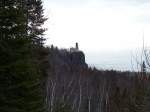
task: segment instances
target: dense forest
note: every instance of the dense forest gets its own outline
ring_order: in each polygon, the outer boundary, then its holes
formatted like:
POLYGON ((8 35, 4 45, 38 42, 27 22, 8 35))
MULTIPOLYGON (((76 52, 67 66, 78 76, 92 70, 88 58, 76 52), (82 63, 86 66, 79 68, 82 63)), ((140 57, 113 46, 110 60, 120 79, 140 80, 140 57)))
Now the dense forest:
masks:
POLYGON ((48 97, 48 106, 51 112, 150 112, 150 81, 149 74, 144 71, 138 72, 132 72, 128 71, 124 72, 112 70, 99 70, 95 68, 88 67, 84 59, 84 55, 79 55, 83 51, 75 51, 76 55, 72 58, 72 51, 68 50, 51 47, 49 50, 49 63, 50 63, 48 75, 48 89, 47 93, 48 97), (82 63, 74 63, 74 60, 79 61, 82 63))
MULTIPOLYGON (((150 73, 146 71, 144 64, 142 70, 139 72, 129 72, 131 71, 124 72, 112 70, 99 70, 94 67, 94 68, 89 67, 85 61, 85 56, 83 52, 78 49, 78 47, 69 49, 59 49, 53 46, 45 47, 44 44, 45 41, 44 36, 44 32, 47 30, 42 26, 47 19, 44 16, 44 12, 42 2, 41 0, 0 0, 0 112, 150 112, 150 73)), ((150 61, 150 60, 146 60, 146 62, 150 61)))

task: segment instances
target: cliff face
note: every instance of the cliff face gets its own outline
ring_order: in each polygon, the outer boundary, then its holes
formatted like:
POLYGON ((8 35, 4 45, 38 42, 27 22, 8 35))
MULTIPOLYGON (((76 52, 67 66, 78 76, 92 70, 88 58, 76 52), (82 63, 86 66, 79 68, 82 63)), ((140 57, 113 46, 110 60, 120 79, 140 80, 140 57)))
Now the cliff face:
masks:
POLYGON ((72 65, 83 66, 87 66, 85 60, 85 56, 83 52, 81 51, 77 52, 68 53, 70 54, 69 57, 70 61, 72 65))
POLYGON ((72 52, 68 50, 64 49, 58 50, 60 49, 55 48, 51 48, 49 52, 50 64, 52 66, 56 68, 57 66, 57 68, 61 68, 64 70, 62 71, 67 70, 75 70, 88 68, 88 66, 85 61, 85 56, 83 52, 82 51, 78 51, 72 52))

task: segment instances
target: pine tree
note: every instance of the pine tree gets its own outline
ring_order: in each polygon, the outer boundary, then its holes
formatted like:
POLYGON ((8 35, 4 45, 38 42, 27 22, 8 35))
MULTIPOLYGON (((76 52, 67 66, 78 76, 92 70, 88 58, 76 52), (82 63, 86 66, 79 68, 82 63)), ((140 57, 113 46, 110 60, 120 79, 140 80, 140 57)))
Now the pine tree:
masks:
POLYGON ((141 73, 142 77, 146 77, 146 67, 145 62, 144 60, 141 66, 141 73))
POLYGON ((33 39, 32 40, 33 44, 43 45, 44 38, 43 37, 44 34, 42 33, 44 33, 46 29, 42 27, 42 26, 47 19, 46 17, 45 19, 43 12, 44 14, 43 10, 42 1, 40 0, 26 0, 27 16, 28 20, 27 21, 27 27, 29 36, 33 39))
MULTIPOLYGON (((24 0, 1 0, 0 3, 0 106, 0 112, 46 112, 47 110, 45 98, 45 75, 46 75, 44 67, 41 62, 41 61, 36 60, 38 59, 34 57, 33 48, 34 47, 36 48, 33 43, 35 43, 33 39, 38 39, 38 35, 40 35, 43 33, 36 33, 36 37, 33 32, 29 33, 28 27, 29 23, 28 22, 29 18, 27 15, 28 10, 26 6, 26 1, 24 0)), ((43 58, 43 53, 45 56, 45 50, 43 46, 41 46, 40 52, 36 53, 36 55, 41 55, 36 57, 40 58, 38 57, 43 58)), ((34 16, 37 17, 36 13, 34 16)), ((42 42, 41 39, 40 42, 42 42)), ((41 9, 42 11, 42 6, 41 9)))

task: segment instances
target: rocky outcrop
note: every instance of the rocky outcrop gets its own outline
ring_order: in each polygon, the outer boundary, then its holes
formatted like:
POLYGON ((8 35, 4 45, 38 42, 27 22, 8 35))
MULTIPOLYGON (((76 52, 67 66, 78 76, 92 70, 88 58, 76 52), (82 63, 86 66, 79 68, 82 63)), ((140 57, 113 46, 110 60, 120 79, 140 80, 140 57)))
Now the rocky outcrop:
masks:
POLYGON ((83 52, 79 50, 79 51, 72 52, 72 51, 65 49, 50 48, 49 53, 49 55, 50 65, 56 68, 56 67, 58 68, 62 68, 64 70, 78 70, 79 68, 82 69, 88 68, 88 66, 85 61, 85 56, 83 52))
POLYGON ((87 65, 85 61, 85 56, 83 52, 81 51, 77 51, 79 52, 72 52, 68 54, 70 54, 69 58, 70 60, 70 64, 83 67, 85 66, 86 68, 87 65))

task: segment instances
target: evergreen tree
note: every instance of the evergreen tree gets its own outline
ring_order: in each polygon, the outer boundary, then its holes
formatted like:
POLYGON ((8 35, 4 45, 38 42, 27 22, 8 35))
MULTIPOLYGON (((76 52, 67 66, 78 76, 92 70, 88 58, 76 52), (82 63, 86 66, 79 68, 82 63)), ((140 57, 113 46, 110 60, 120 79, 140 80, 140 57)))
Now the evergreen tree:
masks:
POLYGON ((144 60, 141 66, 141 73, 143 77, 146 77, 146 67, 145 62, 144 60))
MULTIPOLYGON (((40 61, 42 60, 38 61, 38 58, 42 59, 46 54, 44 47, 41 44, 40 51, 39 53, 37 49, 37 51, 36 55, 41 55, 36 58, 35 58, 33 54, 33 48, 37 48, 37 46, 34 46, 34 39, 38 38, 39 35, 42 35, 43 32, 38 33, 37 32, 35 36, 33 31, 29 33, 28 27, 29 29, 29 21, 28 23, 29 18, 27 15, 28 10, 26 6, 27 5, 25 0, 1 0, 0 3, 0 112, 46 112, 47 110, 45 98, 46 94, 45 89, 45 69, 42 62, 40 61)), ((40 10, 42 10, 42 6, 36 13, 40 15, 40 10)), ((38 15, 34 14, 35 18, 38 15)), ((42 43, 42 40, 40 40, 40 43, 42 43)), ((32 27, 33 29, 36 27, 32 27)), ((39 15, 38 18, 40 19, 39 15)), ((30 24, 32 24, 31 21, 30 24)))
POLYGON ((47 19, 45 18, 43 12, 44 14, 43 10, 42 1, 40 0, 26 0, 27 16, 28 20, 27 21, 27 27, 29 36, 33 39, 32 40, 33 44, 43 45, 44 38, 43 37, 43 33, 44 33, 46 29, 44 28, 42 28, 42 26, 47 19))

